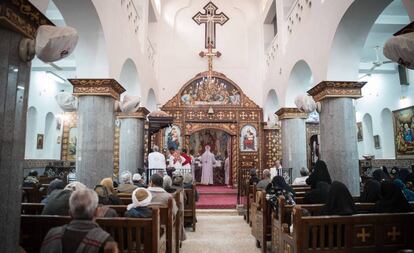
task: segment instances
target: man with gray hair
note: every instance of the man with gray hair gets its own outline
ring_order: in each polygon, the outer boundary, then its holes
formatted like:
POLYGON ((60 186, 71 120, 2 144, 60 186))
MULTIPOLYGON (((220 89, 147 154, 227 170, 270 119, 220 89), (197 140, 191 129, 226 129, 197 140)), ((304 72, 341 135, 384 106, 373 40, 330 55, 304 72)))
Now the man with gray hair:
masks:
POLYGON ((96 211, 98 206, 98 196, 93 190, 85 188, 73 192, 69 200, 70 215, 73 219, 68 225, 52 228, 45 237, 40 252, 60 252, 64 253, 69 252, 88 252, 92 253, 107 252, 117 252, 117 245, 113 238, 96 223, 93 220, 96 215, 96 211))
POLYGON ((292 184, 293 185, 306 185, 306 179, 307 179, 309 175, 309 171, 306 167, 302 167, 300 170, 301 177, 299 177, 295 178, 295 179, 292 184))
POLYGON ((128 171, 126 171, 122 173, 120 177, 120 183, 118 186, 118 192, 123 193, 131 193, 138 187, 134 185, 132 179, 132 174, 128 171))
MULTIPOLYGON (((154 145, 152 149, 154 151, 148 154, 148 167, 149 169, 154 171, 159 170, 157 171, 162 171, 163 175, 166 175, 166 161, 165 156, 161 153, 159 151, 159 147, 155 145, 154 145)), ((149 174, 148 172, 148 174, 149 178, 154 173, 149 174)))
POLYGON ((262 173, 262 180, 257 183, 256 188, 262 190, 266 189, 267 185, 271 182, 271 174, 269 169, 264 169, 262 173))

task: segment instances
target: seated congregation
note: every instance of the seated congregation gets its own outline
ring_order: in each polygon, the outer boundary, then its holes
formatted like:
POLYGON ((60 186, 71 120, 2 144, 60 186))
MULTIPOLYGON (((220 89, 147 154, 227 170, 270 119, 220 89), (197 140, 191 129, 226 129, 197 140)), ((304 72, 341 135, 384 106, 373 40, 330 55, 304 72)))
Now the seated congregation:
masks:
POLYGON ((21 217, 20 243, 22 252, 160 252, 165 253, 180 252, 181 243, 186 239, 184 226, 195 228, 195 202, 197 198, 196 190, 191 174, 174 173, 173 178, 167 175, 153 174, 150 179, 147 187, 141 175, 124 172, 120 177, 120 184, 109 178, 105 178, 91 190, 77 180, 66 185, 63 180, 56 178, 48 184, 40 185, 36 179, 36 175, 32 174, 24 180, 32 183, 25 187, 23 198, 32 199, 31 195, 37 191, 40 201, 36 203, 22 202, 21 217))
POLYGON ((294 180, 295 184, 289 185, 282 175, 277 175, 272 178, 269 170, 265 169, 262 173, 262 180, 259 179, 255 170, 250 171, 250 177, 245 181, 247 201, 245 219, 251 227, 251 232, 256 240, 256 246, 261 248, 262 252, 404 252, 414 252, 414 241, 409 238, 414 232, 414 197, 414 173, 404 169, 393 168, 390 172, 384 167, 373 172, 372 177, 364 182, 359 197, 353 197, 345 184, 338 181, 332 181, 327 166, 324 161, 318 160, 310 176, 305 168, 301 168, 301 176, 294 180))

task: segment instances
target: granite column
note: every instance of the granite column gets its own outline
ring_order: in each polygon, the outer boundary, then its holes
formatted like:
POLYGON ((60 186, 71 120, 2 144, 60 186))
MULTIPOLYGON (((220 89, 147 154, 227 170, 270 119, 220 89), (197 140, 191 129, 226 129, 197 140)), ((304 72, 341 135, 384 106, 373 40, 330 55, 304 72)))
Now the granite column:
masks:
POLYGON ((115 79, 69 79, 74 88, 74 95, 79 96, 79 104, 77 114, 78 120, 76 162, 76 174, 77 180, 92 188, 97 184, 99 184, 100 180, 106 177, 112 177, 114 168, 114 140, 115 122, 114 103, 125 90, 115 79))
POLYGON ((328 167, 332 180, 336 180, 342 182, 346 185, 353 196, 359 196, 360 192, 360 180, 358 158, 356 120, 355 109, 353 100, 361 97, 361 89, 365 84, 365 82, 345 82, 323 81, 307 92, 313 97, 315 101, 321 103, 320 120, 320 149, 321 159, 325 161, 328 167))
POLYGON ((138 169, 144 169, 144 136, 146 115, 150 112, 146 108, 140 107, 137 112, 131 113, 121 113, 117 116, 120 121, 120 146, 119 151, 120 155, 119 166, 120 170, 119 175, 126 171, 133 173, 131 174, 137 173, 138 169))
POLYGON ((306 125, 305 121, 307 117, 307 113, 305 113, 296 108, 282 108, 276 112, 281 122, 282 148, 282 166, 285 168, 292 168, 292 182, 295 178, 300 176, 300 169, 307 166, 306 141, 306 125))

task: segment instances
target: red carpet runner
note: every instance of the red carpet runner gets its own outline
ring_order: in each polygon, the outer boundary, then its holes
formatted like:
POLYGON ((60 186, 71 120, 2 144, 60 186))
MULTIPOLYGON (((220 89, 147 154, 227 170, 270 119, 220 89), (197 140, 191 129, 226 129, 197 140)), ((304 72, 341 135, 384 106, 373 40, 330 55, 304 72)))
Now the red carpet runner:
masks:
POLYGON ((237 200, 237 189, 232 189, 225 186, 211 186, 197 185, 197 189, 200 195, 200 199, 196 204, 196 209, 232 209, 236 208, 237 200))

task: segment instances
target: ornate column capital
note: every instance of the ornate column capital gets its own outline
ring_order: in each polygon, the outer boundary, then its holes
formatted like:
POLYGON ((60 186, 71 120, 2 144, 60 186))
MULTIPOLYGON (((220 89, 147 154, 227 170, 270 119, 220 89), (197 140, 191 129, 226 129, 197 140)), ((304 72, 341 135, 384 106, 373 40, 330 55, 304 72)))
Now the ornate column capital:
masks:
POLYGON ((128 118, 132 118, 145 119, 148 114, 150 113, 149 110, 144 107, 139 107, 137 111, 132 113, 128 113, 120 112, 116 114, 117 118, 119 119, 128 118))
POLYGON ((338 98, 342 97, 353 98, 358 98, 362 97, 361 91, 362 87, 367 83, 365 82, 343 81, 322 81, 314 87, 308 91, 308 94, 312 96, 316 102, 318 102, 326 98, 338 98))
POLYGON ((73 94, 76 96, 112 96, 115 100, 119 100, 120 96, 126 90, 114 79, 67 79, 73 86, 73 94))
POLYGON ((33 39, 35 38, 38 27, 42 25, 49 25, 54 26, 54 24, 48 19, 28 0, 2 0, 0 3, 0 27, 4 27, 17 32, 28 38, 33 39))
POLYGON ((279 109, 276 113, 280 120, 289 119, 301 118, 305 119, 308 117, 308 113, 302 111, 297 108, 289 107, 286 107, 279 109))

